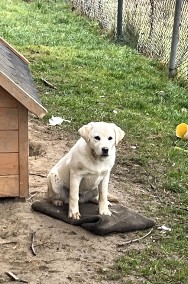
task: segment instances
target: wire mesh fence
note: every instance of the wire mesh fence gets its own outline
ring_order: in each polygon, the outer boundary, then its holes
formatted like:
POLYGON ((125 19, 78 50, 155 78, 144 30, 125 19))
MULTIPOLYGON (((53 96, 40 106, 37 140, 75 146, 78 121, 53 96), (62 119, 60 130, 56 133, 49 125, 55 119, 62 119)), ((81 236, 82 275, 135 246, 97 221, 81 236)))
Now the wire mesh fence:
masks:
MULTIPOLYGON (((121 16, 118 12, 118 2, 122 1, 121 4, 122 14, 122 18, 120 30, 122 31, 121 38, 126 44, 136 49, 140 52, 148 56, 157 58, 168 66, 170 57, 171 48, 171 44, 173 29, 176 0, 128 0, 70 0, 72 6, 78 10, 83 14, 91 18, 96 20, 100 23, 101 27, 106 29, 117 37, 117 22, 119 26, 119 22, 118 15, 121 16)), ((186 80, 188 80, 188 23, 187 19, 188 13, 188 0, 182 0, 181 13, 181 19, 179 29, 179 39, 175 62, 176 60, 177 75, 186 80)))

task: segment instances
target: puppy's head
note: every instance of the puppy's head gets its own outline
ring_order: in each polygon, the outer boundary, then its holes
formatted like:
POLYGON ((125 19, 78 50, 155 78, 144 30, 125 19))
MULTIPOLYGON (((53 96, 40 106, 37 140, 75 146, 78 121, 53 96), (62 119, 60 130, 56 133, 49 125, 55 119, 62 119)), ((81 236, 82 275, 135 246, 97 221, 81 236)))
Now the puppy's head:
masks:
POLYGON ((89 146, 92 152, 94 150, 94 154, 100 157, 106 157, 110 156, 113 151, 115 150, 115 146, 122 140, 125 134, 123 130, 114 124, 113 123, 97 122, 92 122, 88 124, 81 127, 78 131, 82 138, 84 138, 86 142, 89 146))

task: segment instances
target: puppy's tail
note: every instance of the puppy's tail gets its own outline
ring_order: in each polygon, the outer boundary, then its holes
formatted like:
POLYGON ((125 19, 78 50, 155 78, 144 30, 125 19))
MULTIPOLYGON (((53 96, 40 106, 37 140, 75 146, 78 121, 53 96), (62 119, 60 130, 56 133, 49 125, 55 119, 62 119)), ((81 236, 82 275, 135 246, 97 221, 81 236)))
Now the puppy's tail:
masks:
POLYGON ((118 198, 117 198, 111 194, 109 192, 108 195, 108 201, 110 202, 119 203, 119 202, 118 198))

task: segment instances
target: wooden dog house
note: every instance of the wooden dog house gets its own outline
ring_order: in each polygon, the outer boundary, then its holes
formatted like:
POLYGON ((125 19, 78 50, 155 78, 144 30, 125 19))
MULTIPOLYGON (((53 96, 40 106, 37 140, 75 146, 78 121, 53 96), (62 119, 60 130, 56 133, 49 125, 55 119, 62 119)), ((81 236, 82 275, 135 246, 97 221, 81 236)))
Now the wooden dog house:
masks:
POLYGON ((32 79, 29 67, 29 62, 18 52, 0 37, 0 197, 27 197, 29 192, 28 150, 28 111, 40 117, 44 116, 47 110, 42 106, 32 79))

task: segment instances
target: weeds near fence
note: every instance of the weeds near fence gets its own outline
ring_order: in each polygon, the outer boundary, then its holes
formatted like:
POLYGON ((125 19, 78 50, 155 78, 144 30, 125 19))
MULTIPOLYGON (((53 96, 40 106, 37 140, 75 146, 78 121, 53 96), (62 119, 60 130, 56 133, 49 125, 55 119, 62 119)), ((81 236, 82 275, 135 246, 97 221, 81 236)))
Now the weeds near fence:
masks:
MULTIPOLYGON (((117 35, 119 40, 120 36, 122 41, 140 52, 150 57, 157 58, 166 65, 166 69, 168 70, 171 51, 171 43, 173 31, 174 17, 176 0, 172 1, 171 0, 165 1, 147 0, 137 1, 119 0, 121 4, 122 9, 121 13, 118 13, 118 1, 114 1, 110 0, 106 1, 96 0, 88 0, 87 2, 82 0, 72 0, 68 2, 84 15, 96 20, 100 23, 102 27, 108 30, 109 34, 117 35), (122 34, 119 34, 120 30, 122 34)), ((175 56, 175 67, 177 70, 177 77, 187 81, 187 65, 188 60, 187 37, 187 20, 188 4, 186 0, 181 0, 181 21, 179 26, 180 28, 178 40, 179 38, 177 53, 175 56)))

